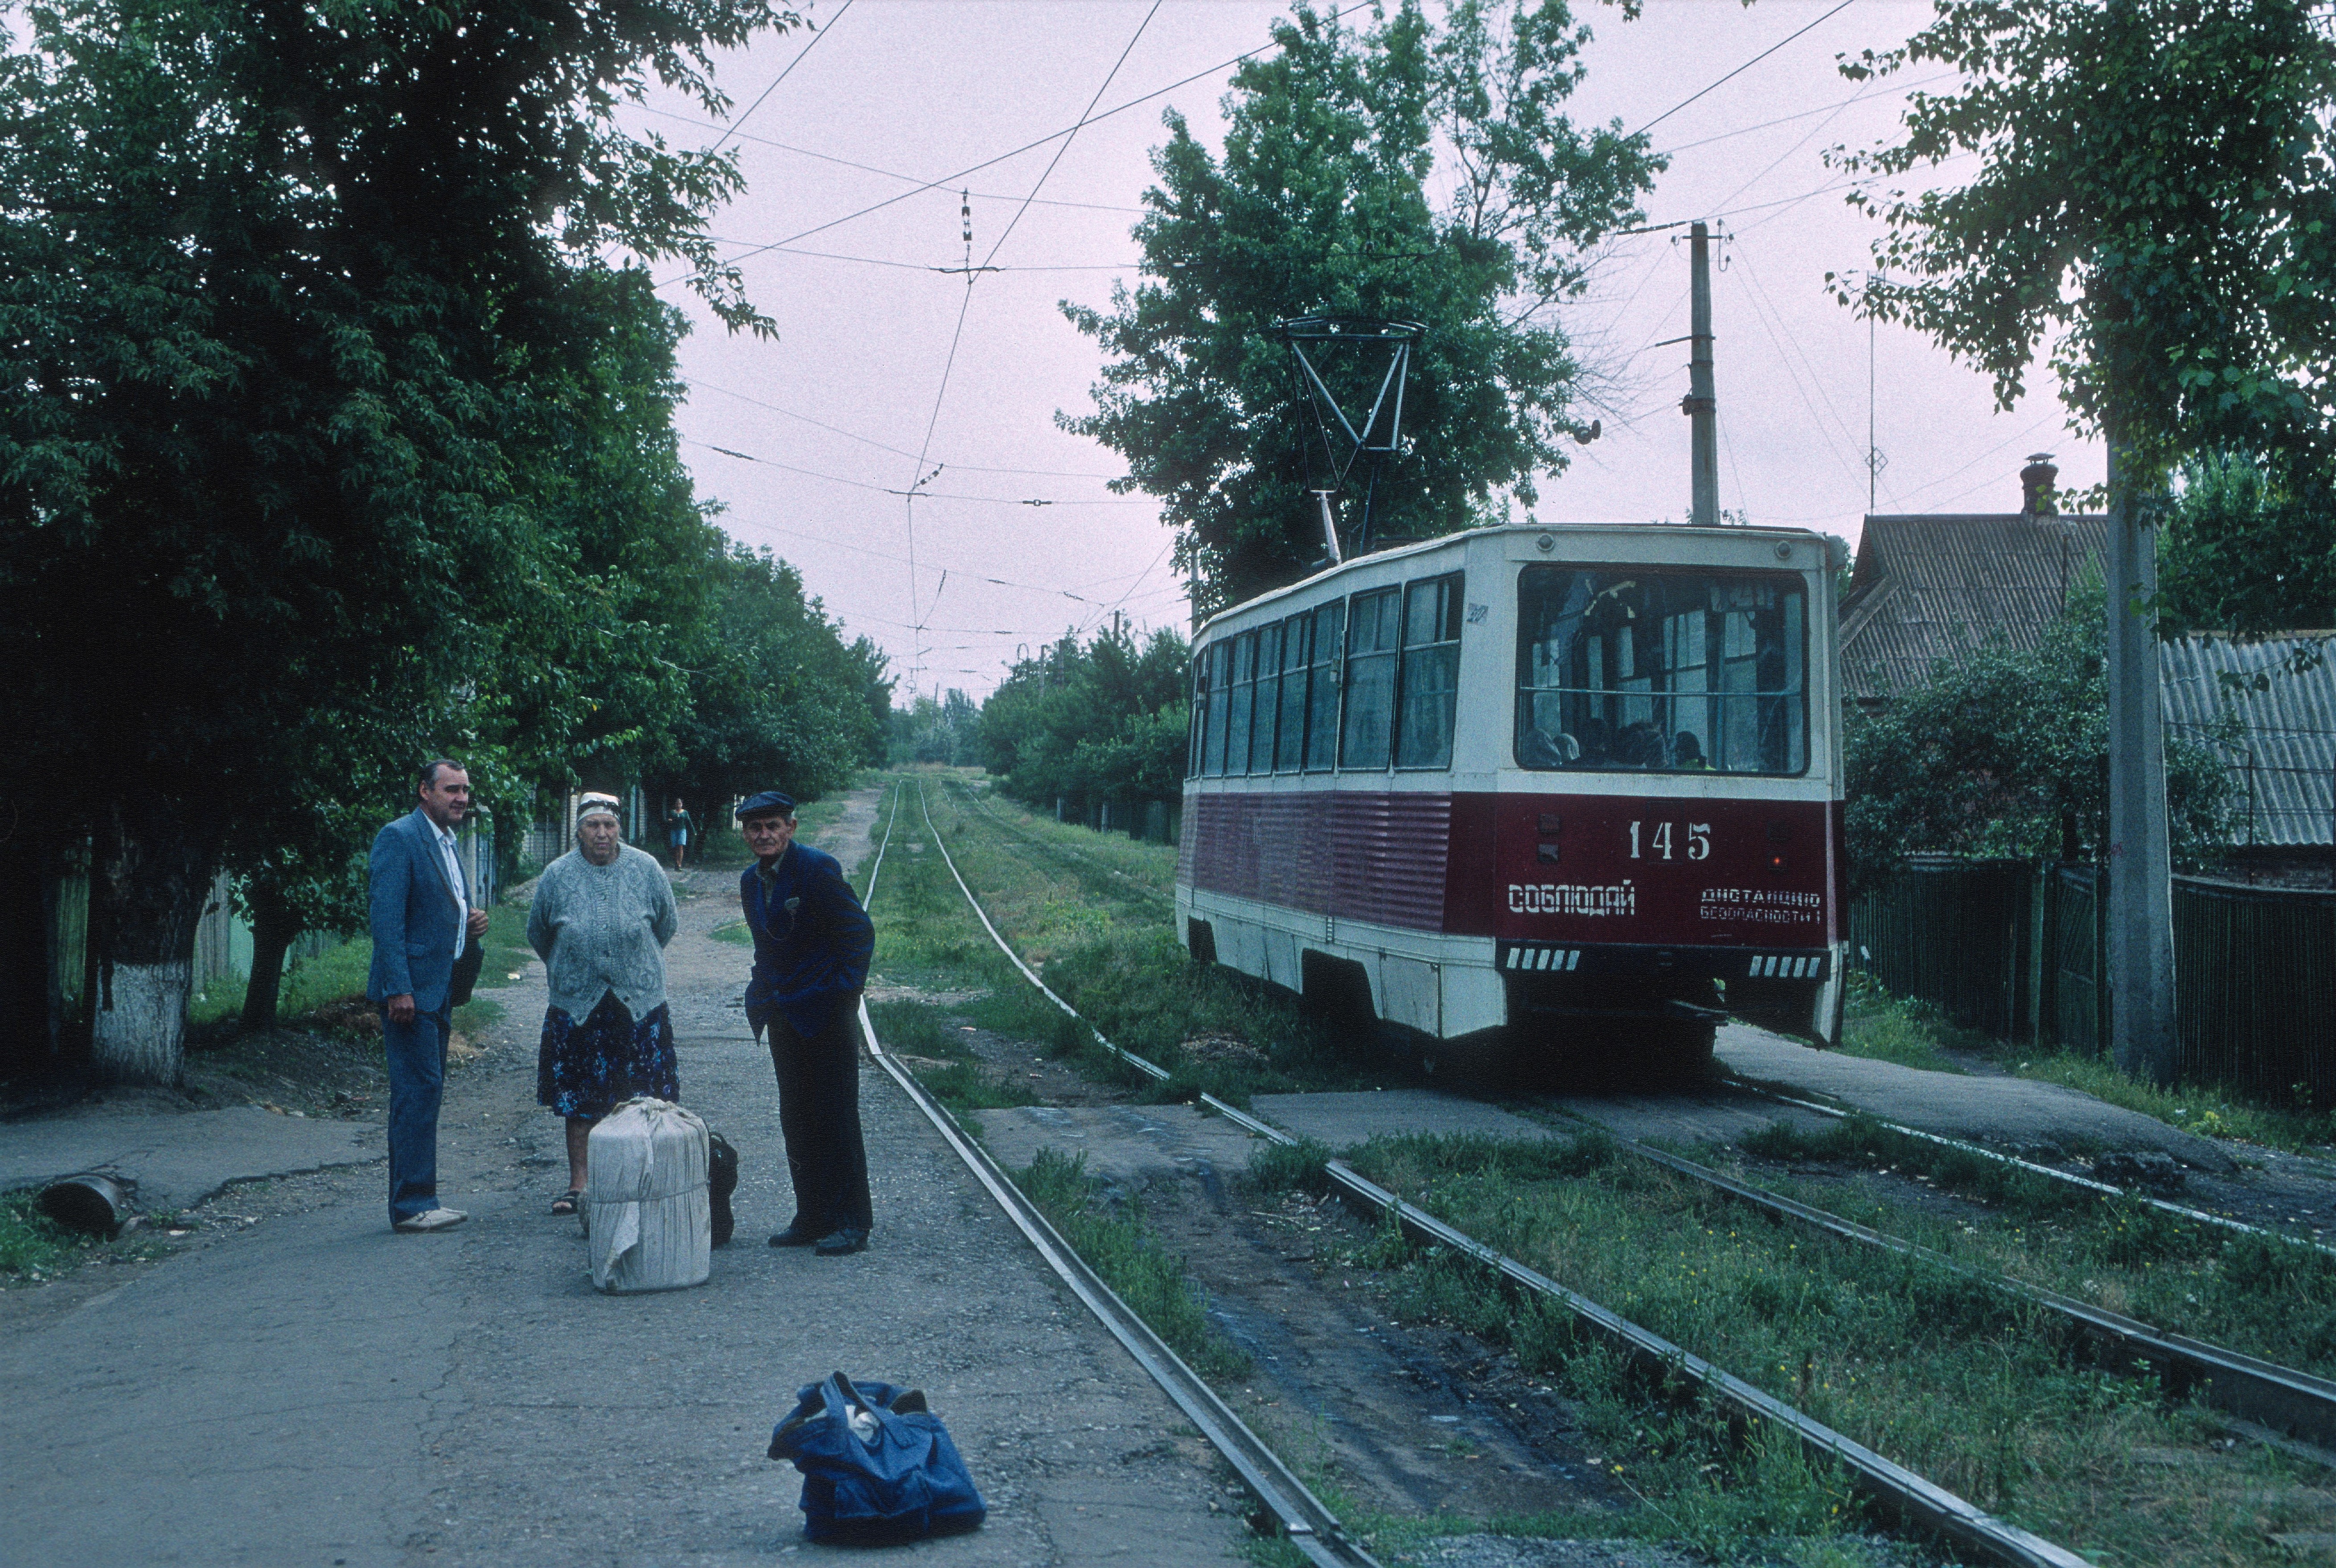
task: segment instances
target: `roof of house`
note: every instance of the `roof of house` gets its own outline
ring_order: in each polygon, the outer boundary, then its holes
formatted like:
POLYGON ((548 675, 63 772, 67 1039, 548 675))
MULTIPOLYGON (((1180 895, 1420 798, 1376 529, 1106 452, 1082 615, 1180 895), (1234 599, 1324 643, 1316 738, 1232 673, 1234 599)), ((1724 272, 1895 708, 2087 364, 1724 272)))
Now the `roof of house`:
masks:
POLYGON ((1852 696, 1869 701, 1904 687, 1926 685, 1939 659, 1958 657, 1998 638, 2019 648, 2033 646, 2046 625, 2059 613, 2071 584, 2106 549, 2106 519, 2098 515, 2020 514, 1868 515, 1842 615, 1841 653, 1844 680, 1852 696))
POLYGON ((2336 839, 2336 665, 2324 660, 2299 674, 2291 666, 2295 653, 2326 640, 2326 634, 2298 634, 2244 642, 2215 635, 2195 635, 2160 645, 2161 693, 2169 734, 2185 732, 2222 752, 2233 786, 2232 842, 2262 846, 2327 845, 2336 839), (2233 716, 2245 727, 2234 740, 2211 740, 2209 726, 2233 716), (2250 689, 2259 676, 2264 689, 2250 689))
MULTIPOLYGON (((1869 702, 1930 681, 1935 666, 1999 639, 2015 648, 2033 647, 2082 572, 2098 562, 2107 543, 2105 517, 2011 514, 1869 516, 1842 610, 1841 656, 1844 683, 1852 697, 1869 702)), ((2232 842, 2262 846, 2327 846, 2336 842, 2336 661, 2295 673, 2293 655, 2330 635, 2301 632, 2252 642, 2205 633, 2159 644, 2161 688, 2167 729, 2216 746, 2231 770, 2234 794, 2232 842), (2243 728, 2234 740, 2214 739, 2214 726, 2234 717, 2243 728), (2265 689, 2250 689, 2259 675, 2265 689)))

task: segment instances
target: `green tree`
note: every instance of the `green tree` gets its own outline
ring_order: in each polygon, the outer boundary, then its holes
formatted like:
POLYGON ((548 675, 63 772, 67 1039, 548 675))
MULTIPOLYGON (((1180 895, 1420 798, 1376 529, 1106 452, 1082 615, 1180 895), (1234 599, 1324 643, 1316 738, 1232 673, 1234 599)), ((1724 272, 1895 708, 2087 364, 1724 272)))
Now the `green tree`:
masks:
POLYGON ((1956 92, 1913 94, 1901 141, 1833 158, 1845 170, 1890 180, 1971 154, 1980 171, 1959 188, 1860 190, 1849 199, 1884 224, 1873 253, 1880 276, 1841 289, 1842 301, 1916 326, 1991 376, 2002 406, 2018 398, 2039 350, 2058 375, 2077 425, 2118 440, 2146 495, 2186 456, 2211 452, 2244 454, 2262 463, 2287 495, 2323 511, 2331 471, 2331 350, 2336 350, 2336 42, 2312 0, 1941 0, 1934 22, 1897 50, 1844 63, 1853 80, 1942 63, 1962 75, 1956 92))
MULTIPOLYGON (((2214 454, 2184 463, 2180 488, 2165 509, 2159 547, 2161 622, 2171 628, 2213 628, 2245 636, 2336 627, 2336 510, 2324 493, 2312 505, 2249 457, 2214 454)), ((2315 657, 2316 645, 2303 645, 2298 657, 2315 657)))
MULTIPOLYGON (((1844 752, 1847 838, 1854 881, 1859 891, 1871 890, 1913 852, 2099 862, 2107 841, 2108 750, 2103 593, 2097 577, 2072 591, 2068 607, 2029 650, 1993 642, 1961 660, 1941 660, 1926 687, 1897 694, 1874 713, 1847 704, 1844 752)), ((2212 862, 2223 850, 2228 774, 2213 751, 2185 737, 2173 737, 2166 751, 2169 812, 2176 862, 2195 867, 2212 862)))
POLYGON ((1485 0, 1453 0, 1433 24, 1416 0, 1406 0, 1358 32, 1301 3, 1275 29, 1276 50, 1242 64, 1223 103, 1228 126, 1222 159, 1211 155, 1173 110, 1137 226, 1144 277, 1133 292, 1116 287, 1108 313, 1065 304, 1066 315, 1108 355, 1090 413, 1061 423, 1118 451, 1131 470, 1119 487, 1159 496, 1203 609, 1294 579, 1319 553, 1320 531, 1304 462, 1313 418, 1270 326, 1300 314, 1340 314, 1420 321, 1426 327, 1405 409, 1406 445, 1376 505, 1391 533, 1430 537, 1533 506, 1535 474, 1566 466, 1565 435, 1586 433, 1577 409, 1582 374, 1555 312, 1584 287, 1586 248, 1641 216, 1637 202, 1664 164, 1618 126, 1580 131, 1564 114, 1590 35, 1561 0, 1499 6, 1485 0))
POLYGON ((783 787, 802 800, 813 799, 848 782, 858 766, 878 755, 883 732, 875 716, 875 690, 889 708, 890 679, 882 676, 883 656, 863 638, 847 645, 818 600, 805 597, 798 570, 769 553, 735 545, 715 562, 715 612, 690 655, 690 700, 674 735, 675 764, 656 775, 657 794, 682 796, 701 823, 711 825, 726 802, 764 788, 783 787))
POLYGON ((1068 635, 1035 658, 1019 662, 981 707, 980 762, 1015 798, 1048 807, 1060 798, 1082 811, 1092 802, 1124 803, 1175 798, 1184 774, 1190 670, 1190 646, 1174 628, 1160 628, 1140 646, 1128 632, 1114 628, 1099 632, 1084 647, 1068 635))
MULTIPOLYGON (((398 732, 417 719, 448 748, 492 733, 525 752, 526 695, 490 689, 486 667, 569 606, 583 576, 518 442, 588 379, 601 328, 638 328, 610 256, 685 260, 733 326, 763 326, 714 259, 703 217, 738 186, 735 164, 628 137, 614 116, 654 78, 720 109, 708 58, 787 18, 763 0, 621 0, 594 7, 517 0, 242 7, 205 0, 80 0, 22 8, 16 49, 0 61, 0 641, 14 672, 4 710, 15 737, 0 784, 27 837, 52 843, 94 833, 92 939, 101 959, 92 1055, 112 1076, 168 1080, 178 1068, 192 932, 238 799, 315 779, 312 726, 398 732)), ((608 638, 643 651, 628 623, 608 638)))

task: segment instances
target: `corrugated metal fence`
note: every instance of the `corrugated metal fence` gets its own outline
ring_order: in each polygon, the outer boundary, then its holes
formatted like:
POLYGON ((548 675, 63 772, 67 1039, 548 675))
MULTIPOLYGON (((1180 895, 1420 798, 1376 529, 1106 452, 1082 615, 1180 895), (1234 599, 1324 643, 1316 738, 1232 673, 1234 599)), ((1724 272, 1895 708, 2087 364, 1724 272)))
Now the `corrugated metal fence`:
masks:
MULTIPOLYGON (((2098 1055, 2107 1047, 2108 1024, 2104 908, 2097 869, 2089 867, 1917 856, 1877 893, 1852 906, 1851 936, 1855 960, 1892 993, 1931 1000, 1954 1023, 2001 1038, 2098 1055)), ((2336 891, 2253 888, 2177 876, 2173 889, 2177 1025, 2185 1081, 2212 1082, 2284 1103, 2302 1096, 2317 1105, 2336 1105, 2336 891)))

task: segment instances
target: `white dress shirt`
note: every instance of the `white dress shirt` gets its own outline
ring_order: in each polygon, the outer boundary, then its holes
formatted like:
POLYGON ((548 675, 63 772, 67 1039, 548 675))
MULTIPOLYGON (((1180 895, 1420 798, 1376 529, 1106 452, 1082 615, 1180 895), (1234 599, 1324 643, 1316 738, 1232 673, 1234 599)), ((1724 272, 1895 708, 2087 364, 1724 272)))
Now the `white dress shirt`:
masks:
POLYGON ((466 943, 468 909, 465 882, 457 851, 457 841, 453 832, 433 822, 431 825, 436 835, 453 892, 458 920, 458 952, 466 943))

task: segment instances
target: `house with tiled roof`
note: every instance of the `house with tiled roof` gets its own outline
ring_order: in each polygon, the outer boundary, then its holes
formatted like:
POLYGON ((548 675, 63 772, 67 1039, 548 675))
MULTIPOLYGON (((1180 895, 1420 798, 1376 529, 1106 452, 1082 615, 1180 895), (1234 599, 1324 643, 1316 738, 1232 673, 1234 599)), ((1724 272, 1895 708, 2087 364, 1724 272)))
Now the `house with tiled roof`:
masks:
MULTIPOLYGON (((2107 543, 2107 519, 2098 514, 2060 514, 2052 499, 2058 472, 2048 454, 2036 454, 2020 472, 2022 505, 2013 513, 1868 515, 1841 612, 1841 657, 1844 688, 1862 706, 1880 706, 1894 692, 1927 684, 1939 659, 1956 660, 1996 639, 2020 649, 2033 647, 2088 573, 2098 576, 2107 543)), ((2161 687, 2167 729, 2212 745, 2233 775, 2233 861, 2266 878, 2328 882, 2336 865, 2336 663, 2323 661, 2298 674, 2295 655, 2328 633, 2298 632, 2286 637, 2244 641, 2215 635, 2196 635, 2160 643, 2161 687)))

